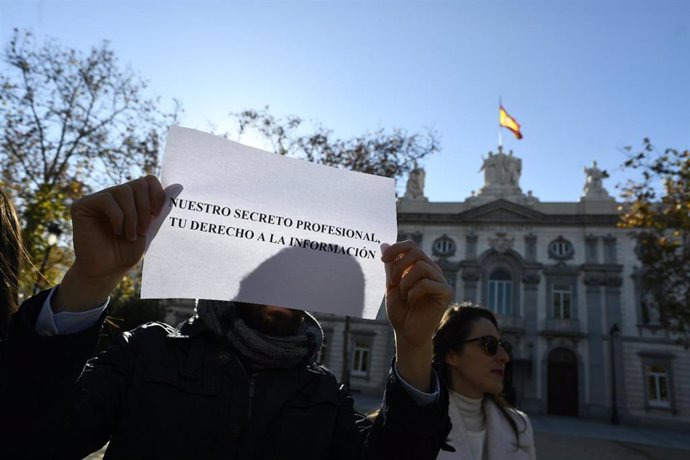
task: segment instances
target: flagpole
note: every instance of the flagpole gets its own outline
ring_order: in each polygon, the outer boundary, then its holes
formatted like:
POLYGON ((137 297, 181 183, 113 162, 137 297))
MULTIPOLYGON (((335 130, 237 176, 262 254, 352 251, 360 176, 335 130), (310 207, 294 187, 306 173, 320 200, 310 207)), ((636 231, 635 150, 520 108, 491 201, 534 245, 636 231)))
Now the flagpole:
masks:
POLYGON ((503 142, 500 120, 500 109, 502 105, 501 96, 499 96, 499 114, 498 135, 498 153, 502 152, 502 140, 503 142))

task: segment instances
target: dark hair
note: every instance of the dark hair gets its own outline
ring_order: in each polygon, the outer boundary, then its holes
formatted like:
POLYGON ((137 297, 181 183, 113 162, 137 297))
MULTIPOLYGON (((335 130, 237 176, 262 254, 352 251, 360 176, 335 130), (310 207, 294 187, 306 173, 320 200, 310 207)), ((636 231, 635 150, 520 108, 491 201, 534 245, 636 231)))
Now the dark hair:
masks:
MULTIPOLYGON (((450 388, 450 373, 444 358, 451 351, 462 351, 465 345, 461 342, 467 340, 475 323, 482 318, 489 320, 499 331, 499 326, 495 316, 490 310, 467 302, 460 304, 456 304, 447 309, 433 338, 434 349, 433 360, 440 374, 440 379, 446 386, 450 388)), ((501 395, 488 393, 484 395, 494 402, 510 425, 516 437, 517 447, 519 449, 519 431, 515 419, 509 414, 507 409, 511 407, 501 395)), ((524 421, 523 432, 527 426, 526 422, 518 412, 518 416, 524 421)))
POLYGON ((18 306, 19 282, 19 277, 25 253, 22 246, 21 229, 20 221, 9 197, 4 191, 0 189, 0 338, 4 338, 7 333, 10 317, 16 310, 18 306))

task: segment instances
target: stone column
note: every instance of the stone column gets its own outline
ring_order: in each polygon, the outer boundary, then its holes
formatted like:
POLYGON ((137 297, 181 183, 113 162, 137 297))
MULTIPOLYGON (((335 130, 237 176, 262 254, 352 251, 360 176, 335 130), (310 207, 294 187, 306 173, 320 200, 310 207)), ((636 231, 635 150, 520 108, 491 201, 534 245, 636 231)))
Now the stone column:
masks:
POLYGON ((528 262, 535 262, 537 259, 537 236, 533 234, 525 235, 525 260, 528 262))
POLYGON ((480 276, 480 272, 478 264, 474 262, 463 261, 460 265, 462 270, 461 274, 463 282, 463 291, 461 300, 476 303, 478 302, 478 283, 480 276))
POLYGON ((588 364, 584 367, 588 370, 589 390, 589 398, 586 402, 587 416, 605 418, 609 412, 609 404, 607 400, 608 390, 606 386, 606 378, 607 372, 605 366, 604 355, 607 350, 604 349, 603 330, 603 320, 602 316, 603 310, 602 285, 604 281, 602 273, 590 271, 585 273, 586 299, 586 305, 588 314, 587 329, 588 355, 588 364))
POLYGON ((585 250, 586 262, 588 264, 598 264, 598 239, 594 234, 589 234, 585 236, 585 244, 586 252, 585 250))
MULTIPOLYGON (((628 414, 627 408, 625 387, 623 342, 621 339, 622 331, 622 315, 621 292, 622 278, 621 273, 609 273, 606 279, 606 285, 604 288, 604 293, 606 301, 607 334, 615 323, 618 325, 621 331, 614 340, 614 358, 616 381, 616 399, 619 416, 624 416, 628 414)), ((611 392, 611 363, 609 363, 607 376, 608 378, 607 387, 611 392)), ((609 407, 611 407, 611 396, 609 392, 609 407)), ((610 334, 606 336, 611 340, 610 334)), ((622 272, 622 266, 620 266, 620 272, 622 272)), ((610 348, 607 355, 610 356, 610 348)), ((609 341, 608 346, 612 346, 609 341)))
POLYGON ((604 264, 617 264, 617 240, 615 236, 608 234, 603 239, 604 251, 604 264))
POLYGON ((465 259, 473 261, 477 259, 477 242, 478 236, 473 232, 466 235, 465 259))
POLYGON ((537 316, 539 302, 538 295, 538 288, 540 280, 540 273, 538 267, 529 267, 525 266, 523 272, 523 295, 524 321, 523 326, 525 331, 524 340, 524 344, 531 344, 531 347, 526 345, 527 358, 531 360, 530 364, 531 368, 529 379, 525 384, 524 393, 523 408, 528 411, 537 412, 539 409, 539 396, 537 391, 539 378, 539 363, 535 351, 538 341, 538 314, 537 316))
POLYGON ((475 232, 471 230, 466 236, 465 253, 465 260, 460 263, 462 280, 463 280, 463 291, 460 300, 474 303, 478 303, 478 283, 480 276, 479 266, 477 260, 477 242, 478 238, 475 232))

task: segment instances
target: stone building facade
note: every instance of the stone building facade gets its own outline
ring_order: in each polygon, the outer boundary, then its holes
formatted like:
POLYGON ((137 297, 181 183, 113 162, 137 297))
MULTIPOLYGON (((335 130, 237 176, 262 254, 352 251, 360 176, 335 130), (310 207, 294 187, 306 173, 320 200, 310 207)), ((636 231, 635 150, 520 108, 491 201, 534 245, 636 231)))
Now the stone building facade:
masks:
MULTIPOLYGON (((554 414, 603 419, 616 417, 624 423, 671 425, 690 424, 690 352, 658 325, 658 313, 652 299, 646 299, 639 286, 634 242, 625 230, 617 228, 619 206, 603 186, 604 173, 595 164, 586 169, 582 196, 574 202, 543 202, 519 187, 522 160, 500 149, 483 160, 484 186, 461 203, 430 203, 423 194, 424 173, 421 169, 410 176, 405 195, 398 202, 399 239, 413 239, 439 263, 455 292, 456 302, 469 301, 489 307, 498 315, 504 337, 513 344, 513 357, 508 374, 515 403, 529 413, 554 414)), ((347 355, 351 386, 354 391, 381 392, 393 352, 393 335, 382 315, 375 321, 350 320, 350 345, 347 355)), ((342 374, 345 322, 343 318, 320 316, 328 341, 321 360, 337 374, 342 374)))
MULTIPOLYGON (((425 173, 418 167, 410 175, 404 196, 398 202, 399 239, 413 239, 442 267, 458 302, 469 301, 491 308, 498 316, 504 338, 513 344, 513 357, 507 373, 514 403, 528 413, 565 415, 609 420, 616 415, 622 423, 690 426, 690 352, 658 324, 659 316, 654 300, 641 291, 638 279, 639 264, 633 243, 626 230, 617 228, 619 206, 603 186, 604 173, 595 164, 585 169, 583 195, 574 202, 543 202, 520 187, 522 160, 500 149, 483 159, 484 186, 462 202, 429 202, 423 193, 425 173)), ((393 333, 382 310, 375 321, 318 314, 325 333, 325 343, 319 359, 338 376, 349 376, 351 391, 381 395, 393 354, 393 333)), ((173 325, 190 315, 193 306, 188 302, 170 301, 167 321, 173 325)))

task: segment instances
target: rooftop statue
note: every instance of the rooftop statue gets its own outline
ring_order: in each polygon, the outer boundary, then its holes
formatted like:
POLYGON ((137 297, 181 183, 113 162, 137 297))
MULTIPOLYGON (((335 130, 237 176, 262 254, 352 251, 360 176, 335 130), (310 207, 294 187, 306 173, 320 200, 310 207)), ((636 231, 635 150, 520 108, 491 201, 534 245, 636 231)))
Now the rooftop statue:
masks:
POLYGON ((499 148, 499 152, 496 154, 489 152, 488 157, 484 159, 484 162, 480 170, 484 170, 485 183, 485 187, 502 186, 519 187, 519 181, 521 173, 522 163, 520 159, 512 155, 512 150, 508 156, 499 148))
POLYGON ((604 200, 610 200, 611 198, 608 192, 603 185, 603 179, 607 178, 609 174, 597 167, 597 162, 594 160, 591 167, 585 167, 584 170, 586 177, 585 184, 583 188, 583 193, 582 197, 585 199, 604 200))
POLYGON ((603 189, 602 179, 606 177, 606 173, 597 167, 597 162, 593 161, 592 167, 589 168, 585 167, 584 171, 586 175, 586 181, 584 190, 586 195, 590 191, 599 191, 603 189))
POLYGON ((407 183, 406 190, 404 197, 407 199, 425 199, 424 194, 425 176, 425 172, 423 168, 418 167, 415 162, 414 168, 409 172, 407 183))

